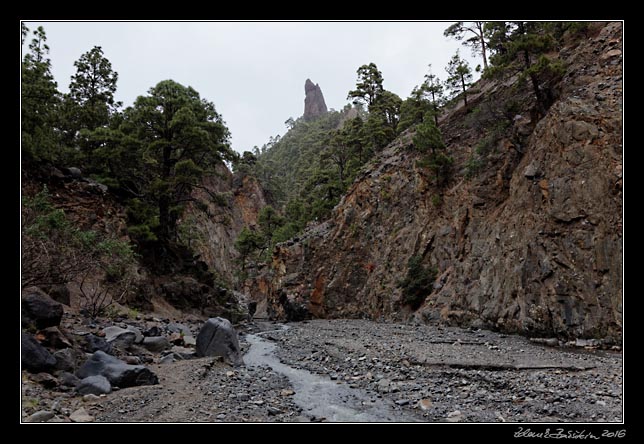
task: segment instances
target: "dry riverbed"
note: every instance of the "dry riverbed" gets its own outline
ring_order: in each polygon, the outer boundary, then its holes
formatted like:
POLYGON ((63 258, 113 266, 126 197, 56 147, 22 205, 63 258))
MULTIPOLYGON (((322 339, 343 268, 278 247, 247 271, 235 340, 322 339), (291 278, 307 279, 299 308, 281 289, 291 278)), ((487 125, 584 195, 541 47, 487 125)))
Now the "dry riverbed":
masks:
POLYGON ((381 323, 359 320, 315 320, 285 325, 259 322, 239 328, 245 366, 234 367, 212 358, 191 359, 162 364, 152 362, 147 366, 158 375, 160 384, 121 389, 100 397, 48 390, 23 377, 23 415, 39 411, 51 411, 61 420, 68 421, 71 414, 82 408, 95 422, 309 422, 314 421, 395 422, 617 422, 622 420, 622 352, 548 347, 532 343, 526 338, 485 331, 409 324, 381 323))

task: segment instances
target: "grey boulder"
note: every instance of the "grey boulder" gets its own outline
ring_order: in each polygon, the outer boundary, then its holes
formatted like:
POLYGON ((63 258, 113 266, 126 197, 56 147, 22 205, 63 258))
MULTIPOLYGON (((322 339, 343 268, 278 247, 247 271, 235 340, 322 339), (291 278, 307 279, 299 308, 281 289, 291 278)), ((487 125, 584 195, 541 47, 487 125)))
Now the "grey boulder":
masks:
POLYGON ((169 349, 171 346, 170 342, 163 336, 154 336, 150 337, 145 337, 141 345, 149 351, 154 352, 160 352, 164 350, 169 349))
POLYGON ((82 379, 76 388, 76 391, 81 395, 91 394, 98 395, 103 394, 107 394, 111 392, 111 385, 108 379, 101 375, 96 375, 92 376, 89 376, 82 379))
POLYGON ((237 333, 230 322, 226 319, 218 317, 208 319, 202 327, 196 339, 196 354, 198 357, 211 356, 221 356, 235 366, 243 364, 241 356, 237 333))
POLYGON ((111 345, 103 338, 90 333, 83 337, 85 342, 83 350, 89 353, 93 353, 97 351, 102 351, 106 353, 111 353, 111 345))
POLYGON ((75 374, 80 378, 85 378, 89 376, 100 375, 104 376, 113 385, 121 388, 144 385, 154 385, 159 383, 158 378, 153 372, 143 365, 129 365, 122 361, 101 351, 96 351, 75 374))

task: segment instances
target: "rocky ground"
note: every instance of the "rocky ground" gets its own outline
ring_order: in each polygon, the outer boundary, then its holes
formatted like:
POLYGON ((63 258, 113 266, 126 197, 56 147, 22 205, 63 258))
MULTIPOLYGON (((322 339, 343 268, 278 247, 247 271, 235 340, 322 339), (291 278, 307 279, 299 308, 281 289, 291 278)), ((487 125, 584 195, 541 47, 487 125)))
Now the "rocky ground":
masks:
POLYGON ((439 422, 609 422, 622 421, 622 357, 620 352, 575 348, 550 347, 531 342, 527 338, 473 329, 469 330, 422 325, 379 323, 357 320, 315 320, 291 324, 288 330, 274 332, 269 336, 277 342, 279 359, 292 366, 303 368, 359 390, 363 390, 374 398, 390 400, 409 420, 439 422))
MULTIPOLYGON (((159 377, 159 384, 117 389, 105 395, 81 395, 61 382, 63 376, 45 378, 23 371, 22 396, 22 420, 29 421, 45 418, 50 422, 308 422, 316 421, 503 422, 613 422, 622 420, 622 355, 616 351, 552 347, 534 343, 523 337, 502 335, 488 331, 352 320, 317 320, 288 324, 285 329, 279 324, 260 322, 237 326, 246 365, 234 367, 220 358, 164 359, 171 351, 145 352, 140 348, 132 348, 142 356, 120 358, 129 361, 139 359, 159 377)), ((121 321, 120 327, 133 326, 142 329, 157 325, 165 332, 173 319, 148 318, 121 321)), ((60 326, 68 332, 82 333, 80 321, 66 315, 60 326)), ((182 320, 195 336, 203 320, 182 320)), ((100 335, 105 325, 92 328, 100 335)))

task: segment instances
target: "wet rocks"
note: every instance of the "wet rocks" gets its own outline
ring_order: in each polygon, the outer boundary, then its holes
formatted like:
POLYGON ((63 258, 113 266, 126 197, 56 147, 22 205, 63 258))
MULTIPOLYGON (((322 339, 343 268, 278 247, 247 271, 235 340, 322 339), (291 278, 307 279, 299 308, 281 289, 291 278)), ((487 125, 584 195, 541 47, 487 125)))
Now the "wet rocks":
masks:
POLYGON ((158 384, 158 377, 146 367, 141 365, 129 365, 122 361, 101 351, 96 351, 76 373, 78 377, 83 378, 96 375, 101 375, 108 379, 111 384, 120 388, 143 385, 151 385, 158 384))
POLYGON ((201 329, 196 339, 196 355, 200 357, 207 356, 221 356, 234 365, 241 365, 243 362, 241 358, 240 349, 237 334, 230 322, 226 319, 218 317, 208 319, 201 329))

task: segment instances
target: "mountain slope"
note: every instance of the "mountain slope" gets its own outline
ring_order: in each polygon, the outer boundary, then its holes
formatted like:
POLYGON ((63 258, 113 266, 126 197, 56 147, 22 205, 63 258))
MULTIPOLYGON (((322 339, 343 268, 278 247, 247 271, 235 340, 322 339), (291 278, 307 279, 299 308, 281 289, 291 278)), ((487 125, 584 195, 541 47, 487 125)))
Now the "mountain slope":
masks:
POLYGON ((358 178, 335 209, 331 220, 311 228, 299 240, 277 246, 270 272, 259 278, 255 298, 267 298, 269 315, 280 318, 317 317, 407 317, 465 325, 475 325, 531 335, 556 335, 564 337, 605 337, 621 340, 622 294, 622 104, 621 23, 601 25, 590 38, 561 49, 559 55, 568 69, 559 87, 559 98, 541 121, 529 114, 531 98, 528 89, 510 90, 511 83, 481 81, 469 100, 477 110, 452 109, 439 124, 457 169, 446 190, 436 189, 425 170, 416 166, 417 155, 407 150, 412 133, 404 133, 375 159, 365 174, 358 178), (425 266, 437 268, 437 279, 416 311, 403 302, 399 281, 406 275, 408 259, 420 255, 425 266), (513 99, 519 106, 501 136, 491 140, 483 116, 513 99))

